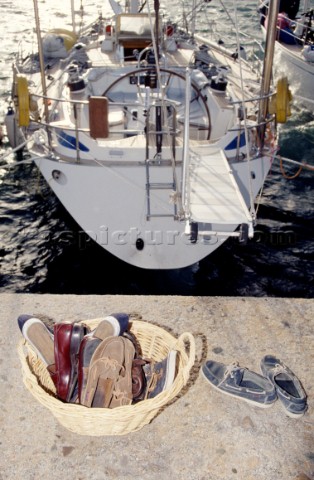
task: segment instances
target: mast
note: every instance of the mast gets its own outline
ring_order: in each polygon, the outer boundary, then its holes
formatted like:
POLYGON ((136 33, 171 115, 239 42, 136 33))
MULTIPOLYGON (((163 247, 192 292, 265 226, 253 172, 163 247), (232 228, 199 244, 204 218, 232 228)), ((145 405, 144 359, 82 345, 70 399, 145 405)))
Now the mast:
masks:
MULTIPOLYGON (((258 123, 264 122, 266 118, 268 109, 268 96, 270 92, 270 87, 272 75, 273 60, 277 30, 277 19, 279 8, 279 4, 280 0, 270 0, 268 18, 268 22, 266 35, 266 39, 264 60, 261 87, 261 98, 259 106, 259 112, 258 123)), ((265 125, 260 127, 260 136, 261 144, 263 147, 265 129, 265 125)))
POLYGON ((155 20, 155 30, 156 48, 156 63, 160 62, 159 61, 159 11, 160 5, 159 0, 154 0, 154 8, 156 17, 155 20))
POLYGON ((191 29, 191 33, 193 39, 194 37, 195 31, 196 13, 196 0, 193 0, 192 9, 192 14, 191 29))
POLYGON ((73 33, 76 33, 75 16, 74 0, 71 0, 71 11, 72 25, 73 33))
POLYGON ((309 11, 310 10, 309 5, 309 0, 304 0, 303 13, 305 13, 309 11))
POLYGON ((49 114, 48 105, 47 101, 45 97, 47 97, 47 91, 45 74, 45 70, 43 50, 41 35, 39 15, 38 6, 37 0, 33 0, 35 17, 36 27, 37 38, 38 46, 38 50, 40 66, 42 89, 44 100, 44 105, 45 119, 48 124, 49 118, 49 114))
POLYGON ((138 0, 131 0, 130 3, 130 13, 134 14, 137 13, 138 13, 139 7, 138 0))

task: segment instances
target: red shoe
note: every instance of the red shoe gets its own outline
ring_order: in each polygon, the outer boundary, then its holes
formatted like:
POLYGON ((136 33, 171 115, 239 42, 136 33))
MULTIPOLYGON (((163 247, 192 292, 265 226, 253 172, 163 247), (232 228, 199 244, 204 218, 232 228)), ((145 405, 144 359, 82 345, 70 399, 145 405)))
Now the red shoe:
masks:
POLYGON ((76 323, 56 323, 54 326, 54 350, 55 364, 48 366, 48 370, 56 387, 58 397, 65 402, 75 403, 77 396, 78 362, 78 357, 80 345, 86 332, 86 328, 84 325, 76 323))

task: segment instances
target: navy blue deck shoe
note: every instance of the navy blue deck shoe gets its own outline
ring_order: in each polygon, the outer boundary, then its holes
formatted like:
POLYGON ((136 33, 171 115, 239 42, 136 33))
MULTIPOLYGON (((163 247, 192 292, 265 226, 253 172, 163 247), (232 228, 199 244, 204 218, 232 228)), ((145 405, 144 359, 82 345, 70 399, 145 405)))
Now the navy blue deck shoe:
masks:
POLYGON ((53 334, 54 328, 54 320, 50 317, 46 315, 40 314, 30 315, 32 314, 21 314, 17 319, 19 327, 22 333, 25 322, 32 318, 35 318, 41 320, 52 334, 53 334))
POLYGON ((307 409, 307 396, 299 380, 296 376, 286 365, 273 355, 266 355, 261 361, 261 370, 264 376, 274 385, 279 399, 288 416, 295 418, 300 417, 304 414, 307 409))
POLYGON ((274 385, 264 377, 245 368, 239 366, 238 363, 234 363, 228 366, 212 360, 207 360, 201 369, 204 376, 212 386, 221 392, 238 398, 262 408, 270 407, 277 399, 276 391, 274 385))
POLYGON ((151 399, 155 397, 162 392, 170 388, 174 381, 176 373, 177 351, 171 350, 168 354, 166 358, 158 362, 154 362, 154 361, 146 363, 143 367, 143 369, 146 379, 146 389, 145 398, 151 399))
POLYGON ((122 336, 128 328, 129 324, 129 315, 126 313, 112 313, 101 320, 96 328, 89 333, 89 336, 93 336, 99 338, 103 340, 110 336, 122 336))
POLYGON ((18 324, 24 338, 28 341, 44 364, 48 366, 54 363, 54 336, 44 323, 44 322, 37 318, 31 315, 26 314, 18 316, 18 324))
POLYGON ((23 331, 24 323, 25 325, 26 321, 32 318, 34 318, 34 315, 27 314, 23 314, 19 316, 17 320, 19 328, 20 328, 21 332, 23 331))

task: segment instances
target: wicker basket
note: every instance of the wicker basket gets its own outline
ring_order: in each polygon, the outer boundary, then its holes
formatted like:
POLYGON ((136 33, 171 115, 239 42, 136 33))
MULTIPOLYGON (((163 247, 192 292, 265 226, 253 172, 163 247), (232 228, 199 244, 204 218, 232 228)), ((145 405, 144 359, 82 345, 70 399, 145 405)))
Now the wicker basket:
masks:
MULTIPOLYGON (((23 380, 26 387, 38 401, 48 408, 64 427, 77 434, 94 436, 117 435, 123 435, 140 429, 151 421, 166 404, 177 396, 189 378, 190 372, 195 360, 195 346, 194 337, 189 333, 184 333, 177 339, 165 330, 155 325, 143 321, 133 320, 130 330, 136 335, 144 357, 159 361, 165 358, 170 350, 177 349, 178 363, 177 374, 171 388, 164 391, 154 398, 141 401, 133 405, 117 407, 113 409, 99 408, 90 408, 77 404, 64 403, 56 398, 54 385, 46 368, 27 341, 23 339, 19 342, 18 351, 22 366, 23 380)), ((101 319, 95 319, 82 322, 92 329, 96 327, 101 319)))

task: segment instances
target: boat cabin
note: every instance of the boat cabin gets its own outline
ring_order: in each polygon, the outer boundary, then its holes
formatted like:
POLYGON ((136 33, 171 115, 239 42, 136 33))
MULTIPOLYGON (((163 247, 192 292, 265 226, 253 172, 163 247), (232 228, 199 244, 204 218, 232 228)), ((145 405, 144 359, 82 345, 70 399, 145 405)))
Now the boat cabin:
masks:
MULTIPOLYGON (((112 39, 115 43, 120 53, 120 58, 126 60, 135 60, 135 56, 134 49, 139 52, 152 44, 151 24, 148 14, 140 14, 119 14, 116 18, 116 24, 112 39)), ((151 18, 154 31, 156 27, 155 17, 153 14, 151 18)), ((110 30, 110 37, 112 33, 112 29, 110 30)))

